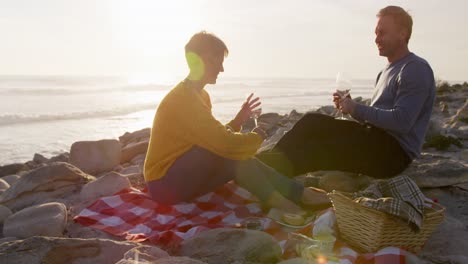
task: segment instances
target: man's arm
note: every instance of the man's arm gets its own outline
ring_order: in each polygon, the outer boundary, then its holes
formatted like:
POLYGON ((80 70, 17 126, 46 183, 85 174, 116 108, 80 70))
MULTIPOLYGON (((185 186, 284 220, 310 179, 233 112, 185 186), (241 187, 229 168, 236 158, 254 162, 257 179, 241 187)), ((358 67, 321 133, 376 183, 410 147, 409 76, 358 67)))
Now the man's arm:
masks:
POLYGON ((405 66, 401 73, 399 83, 393 108, 389 109, 385 109, 359 104, 356 105, 351 113, 352 116, 359 120, 364 120, 371 124, 384 129, 406 134, 414 124, 423 106, 431 91, 433 75, 432 71, 428 65, 418 62, 411 62, 405 66))

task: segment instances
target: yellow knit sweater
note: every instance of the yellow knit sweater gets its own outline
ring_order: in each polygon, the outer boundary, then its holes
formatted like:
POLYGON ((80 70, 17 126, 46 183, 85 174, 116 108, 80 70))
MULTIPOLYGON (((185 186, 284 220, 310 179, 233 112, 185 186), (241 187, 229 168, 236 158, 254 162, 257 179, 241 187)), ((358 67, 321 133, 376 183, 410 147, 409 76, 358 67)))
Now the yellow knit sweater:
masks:
POLYGON ((238 132, 241 127, 233 127, 232 121, 228 124, 234 131, 232 131, 215 119, 211 112, 211 102, 208 94, 203 88, 201 91, 189 86, 187 82, 183 81, 170 91, 161 102, 156 112, 151 133, 149 146, 144 166, 144 176, 146 181, 156 180, 162 178, 175 160, 195 145, 197 145, 223 157, 236 160, 241 160, 253 157, 263 141, 260 135, 253 132, 243 134, 238 132))

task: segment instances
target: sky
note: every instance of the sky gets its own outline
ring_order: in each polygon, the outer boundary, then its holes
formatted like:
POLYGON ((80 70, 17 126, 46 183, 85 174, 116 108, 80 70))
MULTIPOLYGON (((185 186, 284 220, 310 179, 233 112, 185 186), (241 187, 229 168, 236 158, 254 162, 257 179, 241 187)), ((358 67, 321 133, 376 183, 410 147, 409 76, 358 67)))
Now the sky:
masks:
POLYGON ((226 59, 224 76, 274 78, 294 77, 301 78, 323 78, 334 77, 337 72, 345 72, 353 78, 373 79, 386 63, 386 59, 379 56, 374 41, 375 16, 379 9, 389 5, 399 5, 409 11, 414 20, 413 33, 409 49, 430 62, 437 78, 450 81, 468 81, 468 33, 466 35, 468 0, 422 0, 400 1, 366 0, 239 0, 235 1, 221 0, 74 0, 0 0, 0 75, 60 75, 95 76, 106 75, 165 81, 183 77, 188 73, 183 48, 192 35, 202 29, 217 34, 227 45, 231 53, 226 59))

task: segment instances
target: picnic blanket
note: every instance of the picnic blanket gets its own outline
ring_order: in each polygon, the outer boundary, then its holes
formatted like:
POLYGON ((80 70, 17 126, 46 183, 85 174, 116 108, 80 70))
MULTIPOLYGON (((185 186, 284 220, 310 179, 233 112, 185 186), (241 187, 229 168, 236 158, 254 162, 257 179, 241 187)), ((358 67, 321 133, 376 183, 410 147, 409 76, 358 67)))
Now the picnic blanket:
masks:
MULTIPOLYGON (((219 188, 215 191, 199 197, 192 202, 179 204, 171 206, 161 205, 153 201, 145 190, 139 190, 132 188, 123 190, 112 196, 104 197, 99 199, 80 212, 73 220, 79 223, 135 242, 149 241, 156 244, 160 244, 171 247, 206 230, 221 227, 241 227, 245 219, 254 216, 263 218, 263 230, 277 239, 282 247, 287 239, 288 234, 281 225, 265 216, 258 200, 246 190, 231 182, 219 188)), ((406 252, 400 249, 391 247, 382 249, 377 253, 360 255, 340 241, 336 241, 335 248, 339 262, 328 261, 328 263, 405 263, 405 256, 406 252)), ((310 236, 314 222, 297 231, 310 236)), ((324 213, 318 213, 317 222, 324 213)))

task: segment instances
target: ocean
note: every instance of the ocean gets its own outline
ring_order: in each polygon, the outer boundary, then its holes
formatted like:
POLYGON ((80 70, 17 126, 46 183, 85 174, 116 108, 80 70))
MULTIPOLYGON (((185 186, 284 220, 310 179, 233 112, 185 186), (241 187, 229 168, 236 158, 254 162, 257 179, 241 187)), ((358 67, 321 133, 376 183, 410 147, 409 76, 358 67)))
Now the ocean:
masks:
MULTIPOLYGON (((36 76, 0 76, 0 165, 29 161, 36 152, 48 158, 64 152, 68 152, 72 143, 78 141, 108 139, 116 139, 123 134, 151 126, 155 111, 162 98, 177 82, 167 82, 147 81, 115 77, 77 77, 55 76, 40 77, 36 76)), ((262 99, 262 113, 274 112, 285 114, 294 109, 300 112, 306 112, 331 103, 331 94, 336 88, 335 79, 257 78, 232 78, 220 76, 216 85, 210 85, 205 88, 211 96, 213 107, 213 116, 225 123, 235 116, 245 98, 252 92, 262 99)), ((352 80, 351 93, 353 97, 361 96, 367 98, 371 97, 374 80, 352 80)))

